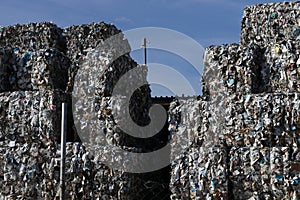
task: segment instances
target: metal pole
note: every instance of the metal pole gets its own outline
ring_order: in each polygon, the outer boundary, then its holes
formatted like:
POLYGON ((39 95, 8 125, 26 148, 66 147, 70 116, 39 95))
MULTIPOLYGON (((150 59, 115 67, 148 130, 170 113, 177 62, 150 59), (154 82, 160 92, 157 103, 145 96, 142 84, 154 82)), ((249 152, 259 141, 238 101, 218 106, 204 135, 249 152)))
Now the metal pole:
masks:
POLYGON ((147 65, 147 48, 146 44, 147 42, 146 38, 144 38, 143 43, 143 45, 142 45, 144 48, 144 64, 147 65))
POLYGON ((62 111, 61 128, 61 155, 60 172, 60 200, 65 200, 65 168, 66 150, 66 136, 67 112, 67 103, 62 103, 62 111))

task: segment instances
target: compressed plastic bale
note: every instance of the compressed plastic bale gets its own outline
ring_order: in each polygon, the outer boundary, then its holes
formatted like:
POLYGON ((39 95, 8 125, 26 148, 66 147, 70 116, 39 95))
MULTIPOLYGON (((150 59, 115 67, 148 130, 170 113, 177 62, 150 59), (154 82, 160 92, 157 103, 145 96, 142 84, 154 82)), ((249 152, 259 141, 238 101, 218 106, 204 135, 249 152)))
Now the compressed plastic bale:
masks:
MULTIPOLYGON (((43 137, 50 138, 59 139, 60 134, 58 130, 62 129, 61 128, 61 117, 62 115, 61 110, 61 106, 63 102, 69 102, 69 95, 63 92, 58 90, 59 91, 40 91, 40 95, 39 126, 39 133, 43 135, 43 137)), ((72 123, 71 119, 68 119, 69 126, 67 127, 71 127, 72 123)))
POLYGON ((107 24, 103 22, 98 22, 100 23, 82 24, 84 25, 71 26, 64 29, 64 34, 67 40, 68 53, 72 58, 76 59, 76 57, 81 56, 85 54, 84 50, 91 48, 94 48, 106 39, 113 35, 120 33, 121 31, 117 29, 114 25, 110 24, 107 24))
POLYGON ((231 44, 233 45, 214 46, 207 48, 204 55, 204 60, 205 64, 204 68, 204 72, 202 80, 203 93, 206 94, 207 93, 212 96, 217 95, 220 93, 224 96, 228 96, 232 94, 248 94, 256 91, 257 87, 256 82, 260 78, 256 77, 258 69, 256 63, 258 60, 257 56, 259 48, 255 45, 247 47, 242 46, 237 44, 231 44))
POLYGON ((1 47, 3 47, 1 55, 1 74, 6 74, 0 79, 5 82, 1 83, 2 91, 31 90, 37 90, 38 88, 49 89, 61 89, 65 90, 68 79, 68 70, 69 66, 68 59, 64 54, 66 51, 66 42, 62 34, 62 29, 51 23, 39 23, 19 24, 12 26, 2 27, 0 33, 0 41, 1 47), (9 83, 6 82, 8 78, 9 83))
POLYGON ((284 199, 295 198, 299 198, 298 190, 299 188, 298 179, 299 181, 299 161, 298 148, 295 144, 293 147, 273 147, 271 153, 271 177, 272 191, 275 197, 284 199))
POLYGON ((68 72, 70 65, 69 59, 65 55, 59 51, 55 49, 34 50, 28 51, 22 51, 18 49, 14 51, 14 60, 15 68, 9 73, 11 89, 9 90, 15 91, 22 90, 57 89, 66 90, 68 79, 68 72))
MULTIPOLYGON (((64 34, 66 38, 67 42, 67 50, 68 48, 67 54, 72 62, 69 73, 69 78, 68 91, 72 91, 76 75, 79 68, 81 64, 81 58, 87 55, 89 49, 94 49, 106 40, 112 37, 115 39, 113 36, 118 34, 118 37, 122 37, 121 31, 117 29, 114 25, 104 23, 103 21, 98 23, 87 24, 76 26, 71 26, 64 29, 64 34)), ((104 54, 103 57, 108 61, 110 54, 104 48, 103 51, 98 54, 104 54)), ((122 43, 123 47, 119 44, 118 48, 113 47, 115 51, 118 50, 123 50, 124 46, 122 43)), ((106 45, 116 45, 116 41, 112 42, 105 42, 106 45)), ((125 42, 125 49, 129 47, 128 43, 124 40, 125 41, 117 41, 120 42, 125 42)))
POLYGON ((68 80, 67 75, 68 77, 68 71, 70 63, 68 58, 62 53, 54 49, 48 49, 43 51, 39 51, 34 57, 33 55, 31 62, 33 63, 32 70, 33 70, 31 80, 37 80, 37 82, 32 82, 33 90, 34 88, 45 89, 57 89, 66 90, 68 80))
POLYGON ((297 18, 299 14, 299 2, 287 2, 285 3, 263 4, 246 7, 244 13, 242 22, 241 45, 247 45, 252 44, 259 45, 262 50, 262 57, 260 65, 262 78, 265 79, 265 91, 272 92, 299 92, 299 77, 297 59, 298 61, 299 45, 297 41, 299 38, 299 30, 297 18))
MULTIPOLYGON (((170 136, 173 154, 176 156, 177 153, 179 153, 176 149, 181 150, 187 148, 190 146, 201 147, 209 147, 223 143, 223 136, 220 128, 216 122, 222 123, 221 119, 218 118, 215 123, 211 122, 214 120, 211 118, 216 118, 216 114, 212 108, 216 108, 215 102, 205 100, 204 98, 198 97, 185 97, 183 98, 176 98, 170 105, 168 113, 168 121, 169 125, 168 129, 170 132, 170 136)), ((221 117, 221 115, 217 117, 221 117)))
MULTIPOLYGON (((101 162, 90 148, 80 143, 67 143, 66 152, 66 181, 72 183, 66 186, 66 198, 77 198, 88 199, 93 197, 96 198, 101 198, 105 196, 109 199, 143 199, 145 192, 149 192, 149 189, 147 190, 143 187, 146 183, 138 173, 136 175, 112 169, 101 162)), ((59 161, 60 155, 59 150, 56 155, 55 159, 59 161)), ((59 185, 56 181, 53 188, 57 188, 59 185)))
MULTIPOLYGON (((25 102, 25 92, 15 92, 11 93, 7 93, 7 97, 9 100, 9 105, 7 111, 7 119, 6 130, 8 134, 9 132, 8 138, 5 138, 13 141, 17 139, 18 135, 22 134, 22 132, 23 132, 30 127, 30 122, 31 124, 30 118, 25 118, 27 112, 25 112, 30 105, 28 106, 27 104, 27 108, 24 108, 25 102)), ((34 130, 30 128, 29 131, 33 133, 35 131, 34 130)), ((30 102, 31 98, 31 97, 27 98, 30 102)), ((33 114, 37 115, 39 113, 37 112, 33 114)))
POLYGON ((24 198, 43 198, 42 192, 43 194, 51 191, 45 191, 43 187, 43 182, 50 173, 45 167, 50 157, 53 156, 53 152, 55 152, 55 148, 47 147, 43 147, 40 143, 22 144, 19 143, 14 146, 1 146, 1 156, 4 160, 0 163, 3 175, 1 178, 1 195, 5 197, 24 198))
POLYGON ((13 48, 7 47, 4 49, 2 49, 3 56, 1 59, 2 80, 4 81, 2 85, 2 91, 10 91, 48 89, 59 89, 66 90, 66 86, 68 81, 67 75, 68 77, 69 60, 64 54, 59 51, 55 49, 35 50, 30 50, 23 51, 18 48, 13 48))
POLYGON ((224 199, 228 198, 228 194, 227 171, 227 154, 226 149, 221 148, 216 146, 211 148, 203 147, 192 149, 190 156, 190 180, 191 184, 190 191, 191 189, 191 194, 195 193, 194 196, 199 199, 209 198, 216 199, 224 199))
POLYGON ((244 14, 242 22, 241 45, 248 45, 254 43, 260 45, 266 45, 270 43, 275 43, 281 41, 295 40, 299 39, 299 31, 297 17, 299 14, 299 2, 287 2, 281 3, 258 4, 251 6, 246 7, 244 10, 244 14))
POLYGON ((297 110, 299 106, 297 99, 297 94, 282 95, 278 94, 272 94, 260 95, 247 95, 240 101, 230 105, 226 110, 226 116, 225 120, 226 126, 225 136, 227 145, 232 146, 237 146, 241 147, 246 146, 259 146, 263 147, 278 146, 291 146, 294 139, 295 140, 299 140, 297 135, 299 123, 299 114, 297 110))
POLYGON ((269 114, 272 110, 271 103, 272 97, 267 95, 266 96, 254 95, 246 95, 241 101, 237 101, 226 109, 226 131, 225 136, 227 145, 232 146, 238 147, 251 146, 256 146, 267 147, 271 145, 272 123, 272 115, 269 114))
POLYGON ((183 155, 178 155, 177 159, 172 161, 171 166, 172 171, 171 172, 170 188, 171 194, 170 198, 173 199, 187 199, 189 198, 190 190, 189 171, 188 165, 189 163, 188 154, 186 153, 181 154, 183 155))
POLYGON ((289 41, 287 42, 277 43, 271 44, 267 47, 264 53, 265 59, 265 65, 269 66, 265 70, 269 75, 270 91, 279 93, 280 92, 300 92, 299 83, 299 75, 300 71, 298 70, 299 66, 299 61, 298 63, 299 58, 298 53, 299 55, 299 44, 295 41, 289 41))
POLYGON ((42 49, 46 49, 55 48, 62 52, 66 52, 66 44, 65 39, 62 34, 63 30, 52 23, 48 22, 42 22, 40 23, 16 24, 16 25, 4 27, 1 27, 0 32, 0 46, 10 46, 14 48, 18 48, 24 51, 29 51, 42 49))
POLYGON ((2 122, 3 129, 5 133, 4 137, 6 143, 10 141, 15 141, 23 143, 33 141, 41 141, 45 144, 50 141, 52 142, 56 140, 58 136, 60 128, 61 110, 60 112, 61 103, 66 101, 68 95, 61 91, 50 91, 46 90, 44 91, 21 91, 9 93, 4 93, 5 98, 3 98, 3 105, 7 105, 7 109, 2 112, 6 114, 6 120, 2 122))
POLYGON ((172 150, 171 154, 177 155, 178 151, 188 148, 194 141, 193 141, 197 133, 197 130, 200 125, 200 118, 199 116, 200 112, 199 108, 200 108, 199 104, 200 102, 195 98, 188 99, 180 98, 176 99, 170 104, 168 120, 169 126, 168 128, 170 132, 170 138, 172 141, 171 146, 172 144, 172 150))
POLYGON ((270 187, 271 189, 270 181, 271 177, 270 176, 270 149, 265 147, 261 148, 257 147, 242 147, 240 148, 232 147, 229 153, 229 180, 231 184, 231 189, 230 193, 232 193, 234 199, 248 199, 253 198, 257 199, 271 198, 270 193, 270 187))
POLYGON ((298 137, 299 127, 299 114, 298 109, 299 105, 298 98, 298 94, 294 93, 295 94, 289 94, 285 95, 281 94, 274 94, 273 97, 272 104, 273 108, 272 113, 273 122, 272 123, 271 146, 278 147, 291 147, 295 141, 299 141, 299 135, 298 137))

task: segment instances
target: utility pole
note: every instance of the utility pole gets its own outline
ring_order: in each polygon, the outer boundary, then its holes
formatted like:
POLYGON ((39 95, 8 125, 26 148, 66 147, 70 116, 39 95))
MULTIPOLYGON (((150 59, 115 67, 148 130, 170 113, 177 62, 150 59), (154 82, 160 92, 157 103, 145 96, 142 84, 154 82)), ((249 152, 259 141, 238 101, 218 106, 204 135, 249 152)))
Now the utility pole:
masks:
POLYGON ((142 45, 144 49, 144 64, 147 65, 147 41, 145 37, 143 40, 143 44, 142 45))

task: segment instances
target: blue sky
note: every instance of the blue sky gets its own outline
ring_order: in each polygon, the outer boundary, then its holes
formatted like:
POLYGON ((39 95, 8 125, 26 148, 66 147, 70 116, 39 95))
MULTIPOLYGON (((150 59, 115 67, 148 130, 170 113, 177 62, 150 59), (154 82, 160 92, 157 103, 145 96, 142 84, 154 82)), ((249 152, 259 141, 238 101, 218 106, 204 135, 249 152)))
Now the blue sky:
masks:
MULTIPOLYGON (((145 1, 141 0, 50 0, 29 0, 25 1, 17 0, 1 1, 0 12, 0 25, 5 26, 20 23, 47 21, 51 21, 62 27, 71 26, 69 25, 103 21, 114 24, 124 31, 136 28, 145 27, 160 27, 174 30, 184 34, 198 42, 202 47, 207 47, 211 45, 219 45, 227 43, 239 43, 241 21, 244 6, 261 3, 280 2, 275 0, 271 1, 259 0, 248 1, 244 0, 149 0, 145 1)), ((197 94, 201 94, 200 75, 186 60, 171 53, 159 50, 150 49, 148 55, 148 63, 158 63, 170 66, 188 79, 191 83, 197 94)), ((153 95, 172 95, 172 92, 158 84, 152 87, 153 95)), ((143 61, 143 54, 142 50, 137 50, 131 54, 135 60, 140 63, 143 61)), ((157 76, 166 76, 169 74, 163 73, 157 73, 157 76)), ((148 47, 151 48, 151 40, 148 47)), ((180 87, 180 82, 177 87, 180 87)))

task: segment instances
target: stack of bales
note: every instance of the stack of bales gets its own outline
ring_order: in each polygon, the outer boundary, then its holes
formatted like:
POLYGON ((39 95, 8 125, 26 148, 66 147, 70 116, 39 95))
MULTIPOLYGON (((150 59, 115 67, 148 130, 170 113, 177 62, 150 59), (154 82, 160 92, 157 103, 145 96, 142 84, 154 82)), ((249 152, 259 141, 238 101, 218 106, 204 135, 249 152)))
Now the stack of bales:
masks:
MULTIPOLYGON (((178 161, 172 163, 172 175, 178 174, 177 168, 182 168, 181 175, 186 173, 191 176, 185 182, 190 182, 189 186, 177 185, 177 190, 171 190, 175 199, 185 199, 175 192, 190 187, 189 199, 215 198, 220 199, 232 198, 237 199, 299 199, 299 130, 300 126, 299 99, 300 64, 299 55, 299 26, 300 2, 287 2, 246 7, 242 23, 241 44, 213 46, 206 49, 204 57, 205 67, 202 80, 203 86, 203 101, 197 105, 208 105, 200 108, 200 116, 208 116, 206 120, 195 118, 198 130, 194 132, 197 137, 194 141, 202 141, 205 134, 199 134, 199 130, 205 129, 216 139, 214 145, 209 145, 213 150, 194 147, 200 145, 195 142, 191 144, 183 155, 189 158, 185 165, 191 167, 183 169, 178 161), (215 182, 221 183, 222 187, 227 189, 214 190, 215 181, 211 182, 209 190, 202 181, 213 175, 214 180, 225 180, 215 182), (212 165, 215 156, 213 152, 218 152, 218 162, 212 165), (207 172, 210 165, 215 167, 207 172), (210 156, 200 156, 204 152, 210 156), (204 168, 200 163, 205 163, 204 168), (220 169, 218 173, 212 173, 220 169)), ((176 116, 180 123, 176 123, 176 131, 190 123, 190 120, 181 120, 185 113, 179 112, 176 116)), ((189 103, 184 102, 179 106, 183 107, 189 103)), ((172 110, 169 116, 175 116, 172 110)), ((169 127, 175 127, 171 122, 169 127)))

